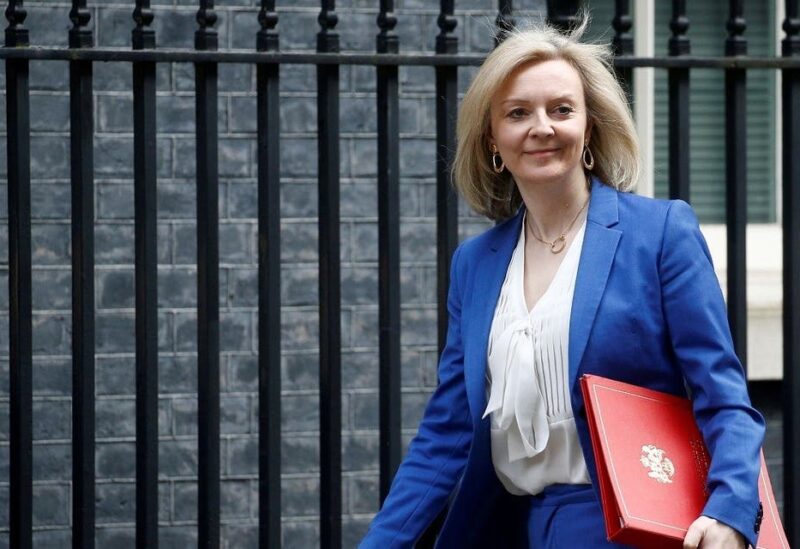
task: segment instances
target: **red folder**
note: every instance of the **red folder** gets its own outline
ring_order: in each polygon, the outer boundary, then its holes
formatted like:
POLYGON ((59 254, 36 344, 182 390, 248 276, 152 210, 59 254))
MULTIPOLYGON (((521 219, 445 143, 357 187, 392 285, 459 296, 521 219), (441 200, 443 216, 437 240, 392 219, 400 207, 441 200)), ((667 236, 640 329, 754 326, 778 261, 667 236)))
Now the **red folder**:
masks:
MULTIPOLYGON (((680 549, 689 526, 701 513, 707 500, 706 480, 710 459, 692 412, 691 402, 687 399, 593 375, 583 375, 581 383, 597 469, 608 540, 643 548, 680 549)), ((782 527, 762 451, 759 493, 763 508, 763 516, 757 544, 758 549, 790 548, 782 527)))

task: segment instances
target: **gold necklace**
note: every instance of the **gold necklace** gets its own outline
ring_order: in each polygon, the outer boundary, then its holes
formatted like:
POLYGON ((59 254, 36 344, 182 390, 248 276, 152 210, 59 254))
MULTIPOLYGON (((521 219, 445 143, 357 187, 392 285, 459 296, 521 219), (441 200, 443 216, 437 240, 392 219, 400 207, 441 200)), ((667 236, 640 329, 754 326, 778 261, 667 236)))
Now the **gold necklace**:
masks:
POLYGON ((533 237, 537 240, 549 246, 551 253, 556 254, 560 253, 566 248, 566 235, 571 229, 583 210, 585 209, 589 202, 590 196, 586 200, 575 216, 565 230, 554 241, 549 242, 537 236, 532 225, 526 215, 526 223, 530 229, 533 237))

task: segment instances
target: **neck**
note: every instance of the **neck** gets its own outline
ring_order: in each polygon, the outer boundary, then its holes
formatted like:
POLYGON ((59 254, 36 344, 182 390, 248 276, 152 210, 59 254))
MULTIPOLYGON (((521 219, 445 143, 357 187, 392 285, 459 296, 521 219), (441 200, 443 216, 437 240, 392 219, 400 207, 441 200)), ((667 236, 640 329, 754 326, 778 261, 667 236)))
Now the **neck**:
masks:
POLYGON ((519 185, 520 192, 529 214, 528 222, 539 236, 547 240, 552 240, 562 234, 589 197, 589 192, 585 175, 581 169, 577 177, 573 177, 568 181, 562 181, 551 183, 537 183, 533 185, 519 185))

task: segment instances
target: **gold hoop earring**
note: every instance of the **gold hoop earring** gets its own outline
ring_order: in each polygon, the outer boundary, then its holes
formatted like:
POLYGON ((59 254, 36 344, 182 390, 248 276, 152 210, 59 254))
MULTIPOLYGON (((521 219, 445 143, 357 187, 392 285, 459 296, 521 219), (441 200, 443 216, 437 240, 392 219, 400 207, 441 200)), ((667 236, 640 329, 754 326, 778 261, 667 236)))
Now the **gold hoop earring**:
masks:
POLYGON ((497 173, 502 173, 505 169, 505 165, 497 149, 496 145, 492 145, 492 156, 491 158, 493 170, 497 173))
POLYGON ((583 165, 585 169, 591 171, 593 168, 595 163, 593 155, 591 151, 588 146, 589 145, 584 145, 584 147, 582 155, 582 159, 583 165))

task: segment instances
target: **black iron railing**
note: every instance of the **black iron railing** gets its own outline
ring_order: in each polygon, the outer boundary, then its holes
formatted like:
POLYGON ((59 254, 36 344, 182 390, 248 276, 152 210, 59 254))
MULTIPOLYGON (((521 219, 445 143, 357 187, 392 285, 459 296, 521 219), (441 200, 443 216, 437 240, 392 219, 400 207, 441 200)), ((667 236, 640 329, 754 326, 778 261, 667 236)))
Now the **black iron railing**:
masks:
MULTIPOLYGON (((457 200, 448 177, 454 149, 458 67, 480 65, 483 55, 458 53, 454 0, 441 0, 435 54, 399 53, 393 0, 380 0, 375 53, 340 53, 334 0, 322 0, 316 53, 279 52, 275 1, 262 0, 257 15, 260 26, 254 50, 218 51, 213 0, 200 0, 194 50, 157 49, 149 0, 135 0, 131 49, 94 48, 86 0, 73 0, 68 48, 31 48, 22 0, 11 1, 4 12, 9 23, 0 53, 6 64, 8 175, 10 331, 10 545, 18 549, 32 546, 32 327, 29 64, 41 60, 64 60, 70 67, 73 314, 73 546, 94 546, 94 351, 95 347, 92 68, 96 61, 131 63, 133 69, 136 322, 136 538, 138 547, 157 547, 158 396, 157 377, 156 107, 155 74, 157 63, 194 62, 196 79, 198 306, 198 517, 200 545, 218 548, 220 532, 220 478, 219 293, 217 71, 219 63, 249 63, 257 66, 259 362, 259 546, 280 546, 280 392, 279 65, 312 63, 317 69, 319 213, 321 538, 323 547, 341 546, 341 314, 339 238, 339 72, 342 65, 368 65, 377 68, 380 335, 380 495, 383 500, 401 459, 400 408, 399 66, 419 65, 436 68, 437 232, 439 346, 443 346, 447 315, 445 307, 450 257, 458 241, 457 200)), ((725 71, 729 315, 738 354, 746 358, 745 183, 745 86, 747 69, 768 68, 782 72, 783 149, 784 489, 785 522, 791 541, 800 541, 800 477, 791 467, 800 456, 800 161, 795 153, 800 145, 800 25, 796 0, 786 0, 782 57, 747 58, 743 1, 731 0, 725 58, 691 56, 685 1, 674 0, 668 58, 634 57, 629 1, 617 0, 613 23, 616 69, 629 91, 634 67, 663 67, 669 74, 669 195, 689 200, 689 81, 692 68, 715 68, 725 71)), ((570 25, 581 2, 547 2, 550 20, 558 26, 570 25)), ((498 38, 515 24, 511 0, 498 0, 498 38)), ((422 544, 430 543, 436 533, 431 530, 422 544)))

